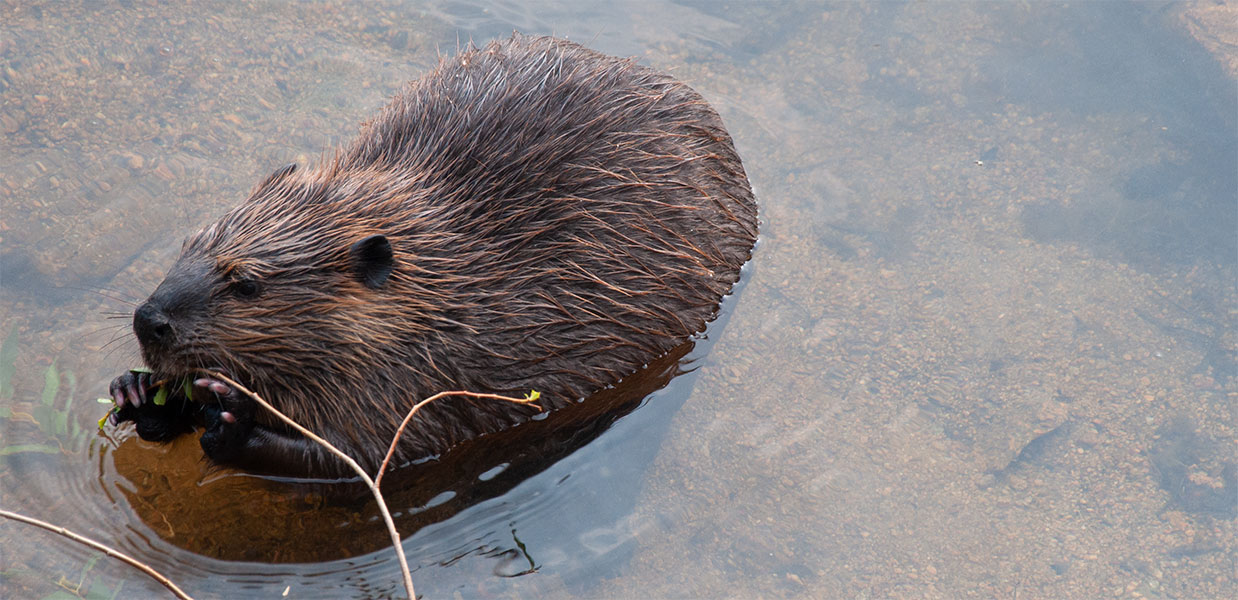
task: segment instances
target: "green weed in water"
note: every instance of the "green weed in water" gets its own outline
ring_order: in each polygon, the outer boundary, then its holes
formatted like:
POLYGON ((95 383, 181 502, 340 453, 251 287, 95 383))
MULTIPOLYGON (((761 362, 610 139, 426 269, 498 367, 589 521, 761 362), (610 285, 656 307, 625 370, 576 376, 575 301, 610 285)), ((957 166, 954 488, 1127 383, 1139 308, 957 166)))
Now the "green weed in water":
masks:
POLYGON ((0 345, 0 404, 0 418, 8 418, 11 414, 11 409, 5 401, 12 397, 13 393, 12 379, 15 374, 15 361, 18 353, 17 332, 17 326, 13 325, 10 329, 8 334, 0 345))
POLYGON ((85 583, 89 574, 99 560, 104 557, 104 553, 96 553, 86 561, 76 582, 70 580, 62 575, 54 584, 60 588, 42 597, 41 600, 116 600, 119 596, 124 584, 122 580, 113 587, 96 580, 92 581, 87 588, 85 583))
MULTIPOLYGON (((50 441, 45 443, 23 443, 0 446, 0 457, 26 453, 45 453, 54 454, 66 451, 78 451, 86 440, 82 429, 76 420, 70 417, 73 401, 77 391, 76 375, 70 371, 62 371, 55 360, 43 373, 43 387, 38 403, 33 406, 29 416, 37 425, 39 429, 50 441), (64 397, 62 406, 57 400, 64 397), (67 386, 67 393, 62 393, 67 386)), ((13 414, 11 399, 14 393, 13 380, 16 373, 15 365, 18 349, 16 334, 17 328, 13 327, 0 348, 0 420, 12 419, 13 414)))

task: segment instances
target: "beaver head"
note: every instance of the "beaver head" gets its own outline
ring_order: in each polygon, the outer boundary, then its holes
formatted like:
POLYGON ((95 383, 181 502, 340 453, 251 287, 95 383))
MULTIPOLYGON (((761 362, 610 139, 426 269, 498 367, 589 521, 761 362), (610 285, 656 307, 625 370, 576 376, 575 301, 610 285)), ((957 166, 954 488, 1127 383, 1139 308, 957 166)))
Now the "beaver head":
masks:
MULTIPOLYGON (((239 380, 301 423, 319 431, 341 430, 328 424, 350 422, 362 426, 388 422, 407 409, 409 399, 440 391, 458 370, 437 356, 479 333, 454 319, 454 293, 468 293, 457 286, 482 284, 479 272, 454 263, 450 257, 415 252, 442 246, 424 238, 435 234, 430 207, 418 208, 428 195, 425 187, 379 170, 324 177, 319 173, 299 174, 289 166, 266 180, 243 206, 186 240, 178 260, 155 291, 134 313, 134 328, 146 364, 164 379, 193 376, 196 369, 219 369, 239 380), (429 273, 436 263, 447 262, 450 273, 429 273), (381 411, 387 417, 358 417, 358 411, 381 411)), ((360 436, 352 436, 340 442, 351 447, 361 443, 360 436)), ((259 420, 275 425, 275 420, 260 415, 259 420)))

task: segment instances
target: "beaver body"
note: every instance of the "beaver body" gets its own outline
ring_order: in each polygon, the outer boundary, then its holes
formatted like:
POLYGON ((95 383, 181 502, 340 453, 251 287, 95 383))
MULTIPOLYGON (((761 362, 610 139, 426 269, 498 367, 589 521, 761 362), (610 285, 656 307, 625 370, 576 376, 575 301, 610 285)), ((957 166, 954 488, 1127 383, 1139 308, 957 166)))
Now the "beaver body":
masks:
MULTIPOLYGON (((287 474, 342 474, 342 464, 218 381, 200 379, 191 400, 177 392, 161 407, 146 400, 152 381, 194 379, 199 368, 220 369, 372 469, 381 461, 395 429, 414 402, 440 391, 459 390, 519 395, 538 389, 543 408, 557 408, 614 384, 704 328, 750 256, 757 232, 756 205, 737 153, 719 117, 696 92, 662 73, 561 40, 517 36, 443 60, 433 72, 410 84, 349 144, 316 168, 283 168, 257 186, 247 201, 187 240, 178 261, 148 300, 135 311, 134 328, 151 374, 125 374, 112 383, 120 420, 134 420, 142 438, 167 439, 201 423, 205 454, 220 463, 287 474)), ((507 402, 446 399, 427 406, 405 433, 399 455, 404 461, 434 455, 461 441, 520 422, 536 410, 507 402)))

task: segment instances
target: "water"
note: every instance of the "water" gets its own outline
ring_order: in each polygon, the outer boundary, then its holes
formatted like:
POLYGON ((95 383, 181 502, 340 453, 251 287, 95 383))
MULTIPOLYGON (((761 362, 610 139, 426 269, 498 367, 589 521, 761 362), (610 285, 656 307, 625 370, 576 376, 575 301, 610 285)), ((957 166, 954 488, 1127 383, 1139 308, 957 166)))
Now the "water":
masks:
MULTIPOLYGON (((519 31, 559 35, 669 70, 710 98, 728 123, 762 204, 762 239, 741 290, 671 384, 647 398, 640 387, 581 419, 601 424, 543 445, 521 434, 479 446, 393 495, 418 589, 428 597, 960 597, 1231 597, 1237 594, 1238 315, 1238 112, 1233 55, 1223 43, 1235 17, 1230 7, 1135 4, 869 4, 661 2, 554 3, 212 4, 189 9, 124 3, 84 6, 0 4, 0 334, 14 339, 0 365, 0 505, 106 541, 148 562, 200 597, 382 597, 400 593, 394 559, 368 507, 205 466, 191 438, 170 447, 151 446, 122 431, 94 434, 108 380, 139 361, 125 315, 162 278, 184 236, 240 200, 257 179, 288 162, 307 163, 348 136, 407 80, 470 39, 480 42, 519 31)), ((66 590, 96 597, 155 595, 161 589, 130 568, 49 533, 6 522, 0 526, 0 596, 41 599, 66 590)))

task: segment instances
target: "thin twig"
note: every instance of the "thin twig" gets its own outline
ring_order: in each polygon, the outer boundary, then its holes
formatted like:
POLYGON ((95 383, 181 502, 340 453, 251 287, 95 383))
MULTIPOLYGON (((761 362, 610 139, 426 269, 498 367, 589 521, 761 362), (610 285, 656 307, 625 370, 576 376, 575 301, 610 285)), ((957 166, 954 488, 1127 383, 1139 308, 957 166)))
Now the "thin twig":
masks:
POLYGON ((185 600, 192 600, 192 598, 167 578, 149 566, 122 552, 103 544, 70 531, 63 527, 53 525, 44 521, 9 511, 0 509, 0 516, 39 527, 93 548, 118 559, 144 572, 169 590, 178 598, 185 600))
POLYGON ((403 549, 401 538, 381 493, 375 483, 360 465, 352 458, 324 439, 292 420, 256 394, 237 382, 221 374, 205 370, 202 372, 231 386, 247 395, 278 418, 308 438, 318 443, 330 452, 339 457, 357 473, 369 488, 376 501, 393 543, 409 600, 417 600, 410 572, 403 549))
MULTIPOLYGON (((521 404, 530 404, 537 400, 538 396, 534 394, 526 398, 517 398, 493 394, 462 391, 445 391, 433 395, 419 402, 412 407, 398 428, 394 435, 390 446, 375 478, 375 487, 379 487, 388 465, 394 454, 403 433, 417 411, 426 404, 447 396, 465 396, 470 398, 491 399, 506 401, 521 404)), ((541 411, 541 406, 533 405, 541 411)))

